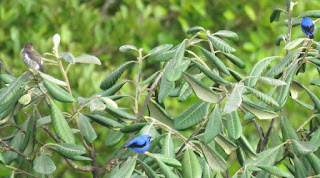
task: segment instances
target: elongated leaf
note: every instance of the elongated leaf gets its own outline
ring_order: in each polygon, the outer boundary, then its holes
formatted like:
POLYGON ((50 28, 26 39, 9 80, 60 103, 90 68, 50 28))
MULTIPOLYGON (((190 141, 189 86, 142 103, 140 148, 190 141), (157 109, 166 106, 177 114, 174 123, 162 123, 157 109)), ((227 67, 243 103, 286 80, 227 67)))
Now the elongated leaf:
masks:
POLYGON ((320 79, 315 79, 310 82, 311 85, 315 85, 320 86, 320 79))
POLYGON ((320 111, 320 101, 318 97, 306 87, 302 85, 301 85, 306 91, 310 97, 314 104, 316 109, 319 111, 320 111))
POLYGON ((259 79, 258 77, 259 81, 269 84, 276 86, 279 86, 286 85, 286 81, 285 83, 284 81, 271 78, 267 77, 259 77, 259 79))
POLYGON ((40 75, 41 76, 43 80, 49 81, 56 84, 60 86, 67 86, 65 82, 57 79, 51 76, 46 74, 39 71, 40 75))
POLYGON ((118 84, 116 84, 105 90, 97 93, 89 97, 92 97, 97 95, 101 95, 103 97, 109 96, 113 95, 121 89, 126 82, 127 84, 127 81, 123 81, 119 82, 118 84))
POLYGON ((105 90, 113 86, 118 80, 121 76, 125 70, 125 69, 129 67, 130 64, 134 62, 135 61, 129 61, 127 62, 126 62, 122 64, 115 69, 108 75, 104 78, 100 85, 100 88, 103 90, 105 90))
POLYGON ((122 45, 121 47, 120 45, 119 51, 122 52, 128 52, 129 50, 133 50, 138 51, 138 49, 133 45, 122 45))
POLYGON ((288 172, 287 172, 284 170, 275 166, 256 166, 263 170, 268 172, 274 175, 281 177, 291 177, 292 175, 288 172))
POLYGON ((160 135, 159 134, 156 129, 155 130, 154 124, 149 124, 151 125, 147 125, 142 128, 139 133, 139 135, 142 135, 147 134, 151 136, 152 138, 156 138, 160 135))
POLYGON ((198 160, 196 155, 195 155, 191 149, 187 148, 184 154, 182 162, 182 176, 185 178, 201 178, 202 173, 202 169, 200 164, 198 160))
POLYGON ((297 177, 308 177, 307 175, 307 171, 302 161, 303 160, 301 160, 296 156, 294 156, 294 160, 292 161, 294 161, 295 175, 297 177))
POLYGON ((2 164, 6 164, 5 160, 1 152, 0 153, 0 163, 2 164))
POLYGON ((278 114, 276 112, 268 110, 252 103, 245 101, 243 101, 241 105, 246 109, 249 111, 253 114, 260 119, 272 119, 278 116, 278 114))
POLYGON ((183 73, 184 76, 187 81, 192 88, 195 93, 197 96, 197 97, 206 102, 213 103, 215 103, 219 101, 219 99, 218 95, 214 93, 211 89, 200 81, 196 80, 194 77, 187 73, 183 73))
POLYGON ((275 8, 272 13, 270 17, 270 23, 272 23, 274 21, 278 22, 279 20, 280 14, 282 11, 283 10, 279 8, 275 8))
POLYGON ((245 64, 241 59, 234 55, 230 53, 223 53, 224 56, 228 59, 234 64, 240 68, 241 69, 245 68, 246 65, 245 64))
POLYGON ((143 162, 140 162, 144 170, 148 177, 156 178, 160 178, 159 177, 153 169, 149 166, 143 162))
POLYGON ((244 164, 246 165, 249 164, 257 166, 272 166, 275 161, 277 157, 277 153, 282 146, 276 146, 278 147, 270 148, 264 151, 257 154, 257 159, 255 160, 250 159, 250 158, 246 160, 244 164))
POLYGON ((227 38, 228 39, 235 41, 238 41, 239 39, 239 37, 235 32, 227 30, 220 30, 216 32, 212 35, 215 35, 227 38))
POLYGON ((315 107, 312 105, 308 104, 296 99, 292 98, 293 100, 301 106, 309 110, 314 110, 315 107))
POLYGON ((99 59, 95 56, 91 55, 85 55, 87 54, 79 56, 74 59, 76 63, 80 63, 93 64, 101 65, 101 63, 99 59))
POLYGON ((317 148, 311 143, 303 141, 293 140, 292 139, 292 143, 295 150, 297 154, 302 155, 306 155, 311 153, 315 151, 316 151, 317 148))
POLYGON ((227 75, 231 75, 230 74, 227 67, 225 65, 219 58, 209 51, 201 47, 199 47, 202 52, 207 59, 212 62, 219 71, 227 75))
MULTIPOLYGON (((20 146, 23 138, 23 136, 21 132, 18 132, 10 142, 10 146, 15 149, 20 150, 20 146)), ((14 160, 18 158, 18 154, 16 152, 10 151, 6 151, 3 156, 4 156, 6 164, 10 165, 14 160)))
POLYGON ((46 156, 45 153, 41 153, 40 156, 36 157, 36 159, 34 161, 33 170, 40 174, 43 174, 47 175, 52 174, 56 169, 56 167, 54 163, 50 158, 51 157, 46 156))
POLYGON ((152 55, 156 55, 167 51, 173 47, 173 45, 171 44, 163 44, 165 45, 161 45, 156 47, 151 50, 151 51, 147 54, 151 56, 152 55))
POLYGON ((133 157, 135 158, 130 158, 119 168, 121 169, 116 170, 113 175, 109 177, 111 178, 130 178, 134 170, 136 163, 136 161, 137 157, 133 157))
POLYGON ((50 102, 51 108, 51 117, 53 128, 59 138, 64 142, 73 144, 75 143, 75 139, 70 127, 69 127, 68 123, 64 117, 63 114, 55 103, 51 100, 50 102))
POLYGON ((106 111, 115 117, 120 118, 118 119, 131 120, 135 120, 136 118, 136 117, 120 109, 112 107, 113 106, 106 105, 106 111))
POLYGON ((246 87, 246 89, 260 100, 266 103, 266 104, 270 104, 268 105, 279 107, 279 105, 276 100, 275 100, 270 96, 266 94, 252 88, 248 87, 246 87))
POLYGON ((163 108, 157 103, 155 101, 151 100, 152 101, 148 103, 148 106, 150 117, 152 117, 159 121, 160 122, 170 127, 171 128, 173 128, 173 120, 171 115, 163 108))
POLYGON ((305 40, 309 40, 306 38, 300 38, 296 39, 287 44, 286 45, 284 48, 285 49, 290 50, 294 48, 300 44, 305 40))
POLYGON ((121 132, 126 133, 130 133, 135 132, 141 130, 144 126, 149 125, 149 123, 143 122, 144 123, 131 124, 133 125, 126 126, 120 129, 121 132))
POLYGON ((306 155, 307 158, 314 171, 317 173, 315 174, 320 174, 320 159, 313 153, 306 155))
POLYGON ((297 17, 299 18, 309 17, 312 18, 320 18, 320 10, 309 10, 311 11, 306 11, 302 13, 297 17))
MULTIPOLYGON (((249 142, 244 135, 241 134, 240 138, 238 140, 241 147, 252 160, 256 160, 257 156, 256 151, 254 150, 249 142)), ((245 164, 244 162, 243 164, 245 164)))
POLYGON ((124 135, 121 131, 115 130, 111 130, 109 134, 107 136, 105 141, 105 145, 108 146, 114 146, 118 144, 121 140, 124 135))
POLYGON ((199 63, 193 60, 192 62, 202 71, 205 75, 213 81, 218 83, 222 85, 226 85, 230 83, 229 82, 218 75, 216 74, 212 71, 208 69, 199 63))
POLYGON ((214 36, 211 36, 207 35, 207 37, 212 43, 215 48, 221 51, 227 53, 234 52, 237 51, 226 43, 226 42, 219 38, 214 36))
POLYGON ((170 82, 167 78, 167 74, 168 76, 169 74, 167 69, 164 73, 160 82, 160 87, 159 91, 158 98, 159 103, 163 103, 164 100, 174 88, 175 87, 175 83, 171 81, 170 82))
POLYGON ((284 71, 287 66, 288 68, 288 66, 293 60, 296 56, 298 52, 298 50, 294 50, 296 51, 293 51, 288 54, 274 66, 268 71, 266 75, 270 77, 272 77, 278 75, 284 71))
POLYGON ((21 152, 25 152, 24 151, 28 145, 31 140, 35 138, 31 138, 34 136, 34 132, 36 131, 36 117, 34 116, 34 112, 32 112, 29 118, 25 136, 21 146, 20 149, 21 152))
POLYGON ((159 62, 166 61, 172 59, 175 53, 176 49, 172 49, 172 50, 167 51, 157 55, 151 59, 153 60, 151 61, 159 62))
POLYGON ((174 174, 166 164, 165 164, 159 159, 156 157, 152 157, 155 159, 161 170, 161 171, 165 176, 166 177, 174 178, 178 178, 178 176, 174 174))
POLYGON ((214 171, 219 171, 217 172, 224 171, 227 169, 227 164, 226 162, 218 153, 207 146, 202 142, 200 142, 200 145, 206 160, 208 164, 214 171))
POLYGON ((237 149, 237 145, 230 140, 226 137, 220 133, 214 138, 214 140, 227 154, 231 154, 231 152, 237 149))
POLYGON ((75 64, 76 63, 75 58, 71 53, 63 52, 62 55, 61 55, 64 60, 72 64, 75 64))
POLYGON ((220 133, 222 128, 221 115, 219 111, 218 107, 217 105, 214 109, 213 113, 209 115, 209 119, 207 124, 206 127, 204 135, 204 139, 205 143, 209 143, 210 142, 220 133))
POLYGON ((184 57, 185 48, 186 46, 187 40, 184 40, 177 48, 174 55, 172 59, 168 65, 169 65, 167 71, 167 75, 164 76, 168 79, 168 80, 172 82, 177 80, 180 79, 182 72, 181 66, 183 57, 184 57))
POLYGON ((81 113, 79 113, 79 117, 78 118, 80 133, 82 136, 86 141, 86 142, 91 143, 97 138, 97 135, 90 122, 89 123, 89 118, 81 113))
POLYGON ((244 76, 234 70, 233 70, 229 68, 228 69, 229 71, 232 76, 235 80, 239 82, 240 81, 244 78, 244 76))
POLYGON ((0 74, 0 78, 5 84, 9 84, 13 82, 13 81, 17 78, 8 74, 0 74))
POLYGON ((276 38, 275 43, 277 46, 280 46, 280 42, 282 41, 286 41, 287 39, 287 35, 285 34, 281 34, 283 35, 280 35, 276 38))
POLYGON ((174 128, 178 130, 184 130, 189 128, 197 124, 203 120, 206 115, 208 111, 209 105, 209 103, 201 101, 198 101, 189 108, 182 113, 178 115, 178 116, 174 118, 174 128))
POLYGON ((227 101, 224 108, 224 112, 226 113, 230 113, 237 110, 237 108, 241 105, 242 101, 242 89, 244 88, 240 87, 235 86, 235 87, 232 92, 227 99, 227 101))
POLYGON ((153 82, 158 75, 160 71, 158 71, 156 72, 143 81, 139 83, 142 85, 143 85, 153 82))
POLYGON ((234 140, 238 139, 241 135, 242 131, 242 126, 237 112, 235 111, 231 113, 228 113, 226 116, 226 126, 228 133, 229 137, 234 140))
MULTIPOLYGON (((187 81, 185 81, 180 88, 178 101, 181 102, 185 101, 193 92, 192 88, 187 81)), ((200 81, 201 79, 202 81, 202 77, 203 79, 205 75, 202 73, 198 73, 200 74, 197 74, 193 77, 196 79, 200 81)))
POLYGON ((11 83, 6 89, 3 93, 0 93, 0 106, 4 105, 8 105, 14 98, 16 96, 20 89, 24 84, 24 80, 25 76, 20 76, 11 83))
POLYGON ((280 56, 271 56, 273 57, 268 57, 261 60, 253 66, 248 75, 248 76, 252 76, 253 78, 248 78, 250 79, 245 80, 245 85, 249 87, 254 87, 256 84, 258 80, 258 78, 254 78, 255 77, 253 76, 259 77, 264 71, 273 60, 279 57, 280 56))
POLYGON ((85 153, 86 151, 86 149, 82 146, 73 144, 65 143, 58 143, 56 144, 51 144, 50 147, 51 148, 56 151, 62 155, 71 158, 69 157, 78 156, 85 153))
POLYGON ((55 99, 62 102, 74 102, 75 100, 72 95, 71 96, 68 92, 61 88, 57 85, 48 81, 44 80, 43 81, 44 85, 49 92, 53 97, 55 99))
POLYGON ((170 166, 177 167, 181 167, 181 163, 176 159, 169 156, 168 156, 161 154, 153 154, 153 158, 154 157, 164 163, 170 166))
POLYGON ((193 35, 198 32, 200 31, 204 31, 206 30, 202 27, 200 26, 197 26, 193 27, 187 30, 186 34, 189 35, 193 35))
POLYGON ((98 123, 101 125, 102 125, 106 127, 118 130, 123 127, 121 124, 116 121, 100 115, 94 115, 88 114, 89 118, 98 123))
POLYGON ((171 133, 169 133, 164 139, 163 144, 161 150, 161 154, 166 156, 174 158, 175 156, 174 144, 171 136, 171 133))

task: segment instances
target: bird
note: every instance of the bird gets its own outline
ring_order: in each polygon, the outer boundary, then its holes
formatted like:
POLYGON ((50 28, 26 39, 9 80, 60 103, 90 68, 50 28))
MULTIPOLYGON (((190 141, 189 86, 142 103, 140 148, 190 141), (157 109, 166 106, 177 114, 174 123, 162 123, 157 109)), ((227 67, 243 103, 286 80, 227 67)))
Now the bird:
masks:
POLYGON ((35 50, 34 51, 33 44, 31 43, 25 43, 24 47, 21 51, 21 56, 25 64, 30 68, 42 71, 42 72, 46 72, 44 70, 44 63, 42 59, 40 54, 35 50))
POLYGON ((150 146, 150 142, 151 136, 147 134, 143 134, 145 135, 140 135, 142 136, 137 137, 130 141, 126 147, 127 148, 132 148, 134 151, 138 153, 142 153, 148 150, 150 146))
POLYGON ((314 35, 313 35, 315 31, 314 24, 311 18, 309 17, 304 17, 301 22, 301 28, 304 33, 308 36, 309 36, 310 39, 313 39, 314 37, 314 35))

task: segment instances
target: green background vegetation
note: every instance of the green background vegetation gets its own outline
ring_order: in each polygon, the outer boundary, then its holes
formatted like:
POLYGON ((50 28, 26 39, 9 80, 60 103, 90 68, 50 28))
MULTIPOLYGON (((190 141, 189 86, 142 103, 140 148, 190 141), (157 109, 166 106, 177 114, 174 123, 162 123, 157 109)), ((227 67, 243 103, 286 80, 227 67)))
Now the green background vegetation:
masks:
MULTIPOLYGON (((52 51, 52 36, 57 33, 61 35, 60 52, 69 52, 76 56, 86 53, 97 56, 102 62, 102 66, 78 64, 70 69, 69 77, 75 98, 80 96, 87 97, 100 90, 99 85, 103 78, 120 63, 135 58, 129 53, 122 53, 118 50, 121 45, 130 44, 143 48, 146 53, 154 47, 166 43, 176 45, 186 37, 185 31, 194 26, 201 26, 214 32, 223 29, 230 30, 238 33, 240 40, 236 42, 228 41, 237 50, 235 54, 246 62, 247 66, 241 73, 247 74, 254 63, 266 56, 283 55, 286 51, 274 45, 274 41, 277 36, 286 32, 287 28, 281 23, 269 23, 269 17, 273 9, 277 7, 284 7, 284 1, 270 0, 199 0, 195 1, 189 0, 144 0, 93 0, 89 1, 73 0, 66 1, 62 0, 6 0, 0 2, 0 59, 11 72, 18 76, 27 70, 27 66, 21 61, 20 52, 25 42, 32 42, 36 50, 41 54, 52 51)), ((112 156, 107 153, 112 152, 117 148, 111 148, 104 146, 104 140, 109 130, 102 127, 97 127, 98 138, 95 142, 100 153, 98 161, 102 164, 112 156)), ((312 113, 295 112, 299 106, 288 99, 287 115, 293 124, 295 128, 304 121, 298 118, 305 118, 312 113)), ((299 15, 302 11, 320 9, 319 1, 303 0, 294 8, 294 15, 299 15)), ((60 175, 64 177, 74 176, 74 172, 68 172, 68 164, 59 164, 55 175, 60 175)), ((180 104, 181 107, 177 108, 177 101, 171 100, 167 104, 170 112, 170 106, 175 106, 175 110, 171 110, 171 114, 175 116, 186 109, 186 104, 180 104)), ((144 72, 147 76, 159 68, 158 64, 147 61, 145 69, 149 70, 144 72)), ((57 67, 46 66, 46 71, 51 75, 61 78, 57 67)), ((299 27, 293 28, 292 39, 304 36, 299 27)), ((133 78, 136 72, 128 71, 127 78, 133 78)), ((236 163, 231 168, 231 172, 238 169, 240 165, 236 163)), ((130 85, 126 85, 124 92, 130 93, 130 85)), ((71 105, 66 104, 64 110, 71 110, 71 105)), ((254 133, 254 129, 251 125, 245 133, 249 134, 251 128, 254 133)), ((0 176, 8 173, 0 171, 0 176)), ((315 40, 319 39, 316 31, 315 40)), ((230 159, 236 159, 234 154, 230 159)), ((252 140, 258 139, 248 136, 252 140)), ((282 23, 283 18, 279 17, 282 23)), ((190 100, 189 105, 194 101, 190 100)), ((86 174, 80 173, 83 177, 86 174)))

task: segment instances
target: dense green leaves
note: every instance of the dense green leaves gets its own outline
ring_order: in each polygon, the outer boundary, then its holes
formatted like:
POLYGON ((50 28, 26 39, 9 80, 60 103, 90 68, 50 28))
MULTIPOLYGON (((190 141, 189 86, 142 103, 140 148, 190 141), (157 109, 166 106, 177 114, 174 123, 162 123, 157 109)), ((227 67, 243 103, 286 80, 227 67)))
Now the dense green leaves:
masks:
POLYGON ((227 164, 225 160, 215 151, 213 150, 202 142, 199 143, 201 143, 200 145, 206 160, 209 166, 215 171, 225 171, 227 168, 227 164))
POLYGON ((195 155, 191 149, 187 148, 184 154, 182 162, 182 176, 185 178, 201 178, 202 172, 201 166, 198 160, 196 155, 195 155))
POLYGON ((50 104, 51 110, 51 118, 53 127, 58 137, 63 141, 67 143, 71 143, 73 144, 75 143, 75 139, 72 133, 71 129, 68 124, 68 123, 64 117, 63 114, 55 103, 51 100, 50 104))
POLYGON ((279 8, 275 8, 272 13, 270 17, 270 23, 272 23, 274 21, 278 22, 279 20, 280 14, 282 11, 283 10, 279 8))
POLYGON ((74 156, 78 156, 85 153, 86 151, 87 150, 83 147, 79 145, 72 144, 66 143, 59 143, 55 144, 50 144, 50 148, 51 148, 60 154, 65 156, 71 158, 74 156))
POLYGON ((205 57, 214 64, 217 69, 221 72, 227 75, 231 75, 230 74, 227 68, 223 62, 214 54, 207 50, 201 47, 200 48, 205 57))
POLYGON ((82 136, 86 141, 86 142, 91 143, 97 138, 97 135, 90 122, 89 123, 89 118, 84 115, 80 113, 79 112, 79 116, 78 118, 80 133, 82 136))
POLYGON ((226 43, 226 42, 219 38, 214 36, 207 36, 208 38, 215 48, 221 51, 227 53, 234 52, 237 51, 226 43))
POLYGON ((85 55, 87 54, 83 55, 82 55, 75 58, 74 60, 76 63, 80 63, 93 64, 101 65, 101 64, 100 60, 96 57, 91 55, 85 55))
POLYGON ((186 46, 187 40, 184 40, 177 48, 174 55, 172 59, 168 65, 169 65, 167 69, 167 75, 164 76, 168 79, 168 80, 172 82, 177 80, 181 77, 182 71, 182 61, 183 59, 186 46))
POLYGON ((36 160, 35 158, 34 163, 33 170, 37 172, 38 173, 48 175, 53 173, 56 169, 56 167, 54 163, 50 158, 51 157, 46 156, 45 153, 41 153, 40 156, 36 157, 36 160))
POLYGON ((130 178, 134 170, 136 162, 137 157, 133 157, 133 158, 128 159, 122 166, 111 175, 110 174, 110 178, 130 178))
POLYGON ((55 99, 62 102, 73 102, 75 101, 72 95, 71 96, 68 92, 61 88, 57 85, 51 82, 45 80, 43 81, 44 85, 49 92, 53 97, 55 99))
POLYGON ((209 103, 201 101, 198 101, 189 108, 182 113, 178 115, 178 116, 174 118, 174 128, 178 130, 184 130, 189 128, 197 124, 203 120, 206 115, 208 111, 209 105, 209 103))
POLYGON ((116 129, 118 130, 123 127, 121 124, 116 121, 100 115, 96 115, 88 114, 87 116, 91 117, 89 118, 98 123, 99 123, 99 124, 109 128, 116 129))
POLYGON ((239 36, 234 32, 227 30, 220 30, 216 32, 212 35, 220 36, 234 41, 238 41, 239 40, 239 36))
POLYGON ((213 113, 209 115, 209 118, 206 127, 204 135, 204 140, 207 144, 213 140, 221 131, 222 127, 221 115, 219 110, 217 105, 214 109, 213 113))
POLYGON ((227 114, 226 117, 226 126, 228 133, 229 137, 234 140, 238 139, 241 135, 242 131, 242 126, 240 120, 240 119, 237 112, 235 111, 232 112, 227 114))
POLYGON ((242 90, 243 88, 239 86, 235 86, 231 94, 228 96, 227 101, 224 108, 224 112, 229 113, 230 113, 237 110, 237 108, 241 105, 242 101, 242 90))

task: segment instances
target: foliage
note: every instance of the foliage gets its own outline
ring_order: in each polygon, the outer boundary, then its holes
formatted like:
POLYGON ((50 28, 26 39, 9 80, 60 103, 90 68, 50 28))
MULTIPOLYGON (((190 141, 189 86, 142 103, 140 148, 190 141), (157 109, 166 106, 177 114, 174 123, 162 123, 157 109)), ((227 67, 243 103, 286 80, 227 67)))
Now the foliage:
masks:
MULTIPOLYGON (((314 86, 307 86, 305 76, 311 76, 313 67, 320 73, 318 42, 308 38, 293 38, 292 30, 302 17, 308 16, 320 19, 319 11, 308 11, 293 17, 293 8, 297 3, 286 0, 286 8, 276 8, 271 15, 270 22, 280 21, 280 14, 286 15, 285 23, 289 32, 276 39, 284 42, 285 55, 270 56, 262 59, 254 65, 246 76, 241 76, 236 73, 245 67, 246 63, 237 56, 236 48, 229 44, 231 40, 236 41, 240 38, 235 32, 228 30, 218 30, 213 33, 206 28, 198 26, 188 29, 186 38, 176 45, 164 44, 148 50, 131 45, 124 45, 119 48, 121 52, 135 55, 136 59, 122 63, 101 80, 100 86, 101 90, 89 96, 74 97, 74 93, 69 76, 77 63, 84 65, 101 63, 97 57, 90 55, 82 55, 75 57, 71 52, 59 54, 60 34, 53 35, 53 53, 46 53, 47 68, 54 69, 58 68, 63 79, 54 78, 50 72, 46 74, 30 69, 17 77, 7 74, 0 75, 3 84, 0 90, 0 121, 1 137, 0 163, 6 168, 14 170, 12 175, 47 176, 56 175, 58 160, 66 160, 61 164, 68 164, 72 169, 92 174, 93 178, 105 175, 109 177, 129 177, 136 176, 161 177, 201 177, 258 176, 307 177, 319 174, 320 154, 318 150, 320 134, 317 117, 320 106, 320 100, 313 91, 314 86), (311 110, 312 114, 296 129, 291 123, 292 119, 284 113, 290 98, 307 110, 311 110), (151 145, 147 153, 137 155, 132 150, 123 148, 133 137, 147 133, 152 136, 151 145), (101 151, 96 149, 95 140, 104 133, 97 132, 97 128, 109 129, 105 144, 112 154, 109 158, 103 157, 101 151), (192 101, 192 105, 173 118, 168 107, 168 100, 177 100, 181 103, 192 101), (147 62, 155 62, 161 66, 159 70, 146 77, 145 70, 147 62), (258 137, 257 146, 249 141, 247 125, 253 125, 257 131, 249 133, 258 137), (125 84, 133 86, 134 90, 131 95, 124 95, 120 92, 125 84), (133 67, 135 76, 124 81, 123 74, 133 67), (72 111, 63 108, 61 103, 72 105, 72 111), (238 169, 231 166, 234 160, 238 160, 238 169), (267 122, 267 127, 259 125, 263 122, 267 122), (279 121, 280 132, 275 128, 279 121), (187 138, 185 130, 191 132, 187 138), (236 159, 232 158, 236 153, 236 159)), ((312 85, 318 85, 317 78, 310 77, 312 85)))

